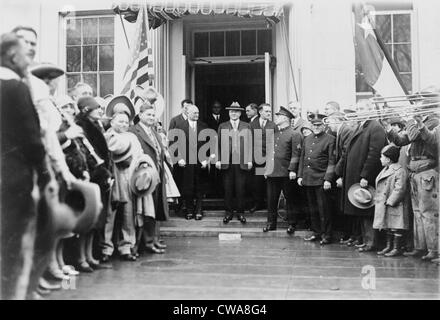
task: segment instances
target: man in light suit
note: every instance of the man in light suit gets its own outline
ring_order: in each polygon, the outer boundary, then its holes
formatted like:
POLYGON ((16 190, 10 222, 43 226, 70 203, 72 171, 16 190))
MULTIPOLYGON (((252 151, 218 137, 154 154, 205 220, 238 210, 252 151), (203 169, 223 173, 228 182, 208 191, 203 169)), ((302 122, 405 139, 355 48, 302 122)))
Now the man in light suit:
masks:
POLYGON ((247 172, 252 169, 252 158, 251 129, 249 124, 240 120, 241 113, 245 110, 236 102, 233 102, 230 107, 226 108, 229 112, 230 120, 219 125, 218 133, 218 160, 216 164, 217 169, 222 170, 223 174, 226 214, 223 221, 226 225, 233 217, 234 208, 237 213, 239 219, 243 224, 247 222, 244 216, 244 203, 246 180, 247 172), (236 195, 236 206, 233 201, 234 195, 234 190, 236 195))

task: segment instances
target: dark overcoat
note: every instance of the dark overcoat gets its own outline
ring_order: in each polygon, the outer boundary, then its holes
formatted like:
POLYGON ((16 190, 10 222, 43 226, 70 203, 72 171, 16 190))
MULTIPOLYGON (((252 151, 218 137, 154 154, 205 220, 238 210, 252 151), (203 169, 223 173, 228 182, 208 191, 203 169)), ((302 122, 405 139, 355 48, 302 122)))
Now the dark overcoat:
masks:
POLYGON ((352 205, 349 200, 347 192, 352 185, 359 182, 363 178, 367 180, 369 185, 374 186, 376 178, 382 168, 380 160, 381 149, 387 144, 385 129, 375 120, 368 120, 354 131, 349 140, 343 162, 344 166, 343 173, 343 185, 342 189, 343 201, 343 210, 345 215, 364 216, 372 217, 374 214, 374 207, 367 209, 360 209, 352 205))
POLYGON ((264 128, 261 127, 260 122, 260 117, 255 118, 250 124, 252 134, 253 146, 253 150, 252 157, 254 166, 264 167, 266 163, 256 163, 256 154, 258 153, 264 158, 266 157, 267 145, 266 141, 268 136, 268 131, 272 130, 272 136, 273 138, 276 130, 276 126, 273 121, 267 120, 264 128), (261 132, 258 131, 261 130, 261 132))
POLYGON ((161 150, 160 155, 156 155, 156 150, 153 143, 147 134, 139 123, 129 128, 129 132, 131 132, 136 135, 140 143, 144 153, 150 156, 157 168, 159 173, 161 182, 156 188, 153 194, 153 198, 155 207, 155 219, 158 221, 166 221, 169 217, 169 211, 166 192, 165 177, 165 173, 164 166, 168 164, 166 164, 165 159, 164 146, 162 145, 161 138, 157 132, 153 128, 152 131, 156 138, 161 150))

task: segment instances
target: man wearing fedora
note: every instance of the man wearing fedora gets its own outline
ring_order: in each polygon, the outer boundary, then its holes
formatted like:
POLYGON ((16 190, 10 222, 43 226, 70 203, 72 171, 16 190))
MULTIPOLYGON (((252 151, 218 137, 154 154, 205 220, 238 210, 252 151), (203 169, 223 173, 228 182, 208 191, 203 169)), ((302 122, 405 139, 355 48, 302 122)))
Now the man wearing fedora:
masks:
POLYGON ((314 241, 320 238, 323 245, 331 243, 332 237, 332 226, 333 220, 331 207, 330 206, 328 193, 331 189, 334 178, 334 172, 335 168, 334 161, 334 151, 335 137, 325 132, 325 126, 323 122, 324 114, 315 114, 311 119, 313 133, 304 139, 300 160, 297 183, 305 188, 307 197, 310 217, 313 234, 305 238, 306 241, 314 241))
POLYGON ((252 142, 251 129, 249 124, 240 120, 241 113, 245 110, 240 106, 238 102, 234 102, 225 110, 229 110, 229 114, 230 120, 219 125, 218 134, 218 160, 215 167, 223 172, 223 177, 225 200, 225 215, 223 222, 226 224, 233 219, 233 212, 236 211, 239 219, 243 224, 247 222, 244 213, 244 206, 246 179, 248 171, 252 169, 252 142), (234 202, 234 192, 236 197, 236 202, 234 202))
MULTIPOLYGON (((353 226, 356 226, 356 221, 359 223, 363 239, 364 244, 359 247, 359 251, 373 251, 377 248, 376 239, 372 226, 374 214, 374 207, 362 208, 357 207, 350 202, 348 196, 348 189, 358 182, 363 189, 374 185, 376 177, 382 169, 380 161, 380 153, 382 149, 386 144, 386 134, 381 125, 375 120, 364 120, 358 124, 348 140, 346 152, 343 154, 342 165, 342 183, 341 188, 343 196, 343 206, 344 214, 354 218, 353 226)), ((372 104, 367 100, 359 100, 357 107, 359 112, 366 112, 374 110, 372 104)))
POLYGON ((207 128, 206 124, 199 120, 199 109, 194 105, 189 105, 187 110, 188 114, 188 119, 180 128, 185 134, 185 157, 178 158, 177 163, 182 172, 182 183, 180 191, 184 202, 185 217, 188 221, 193 218, 197 220, 201 220, 203 216, 202 203, 202 199, 207 187, 209 158, 206 154, 204 159, 199 159, 199 150, 204 145, 204 141, 198 141, 199 133, 207 128))
POLYGON ((121 236, 118 240, 118 250, 123 260, 132 261, 136 260, 131 251, 135 244, 135 232, 133 211, 133 199, 129 185, 129 167, 135 155, 131 146, 135 143, 140 144, 133 134, 128 132, 129 124, 134 117, 134 108, 129 98, 125 96, 119 96, 112 99, 108 105, 106 115, 112 118, 110 122, 111 127, 106 131, 105 136, 111 154, 113 175, 115 180, 112 186, 111 201, 112 206, 106 218, 104 230, 104 242, 101 244, 102 252, 101 262, 107 262, 113 253, 114 248, 112 240, 114 231, 121 236), (122 218, 120 228, 115 230, 115 218, 118 212, 120 213, 122 218))
POLYGON ((282 190, 287 203, 286 207, 289 226, 286 233, 293 234, 295 230, 297 221, 297 213, 294 207, 294 196, 292 188, 292 180, 296 179, 297 174, 302 141, 301 134, 294 131, 290 124, 294 116, 289 110, 281 106, 279 111, 275 115, 275 128, 274 139, 269 150, 267 152, 265 175, 267 179, 267 195, 268 209, 267 226, 263 228, 263 232, 273 231, 277 229, 278 202, 282 190))

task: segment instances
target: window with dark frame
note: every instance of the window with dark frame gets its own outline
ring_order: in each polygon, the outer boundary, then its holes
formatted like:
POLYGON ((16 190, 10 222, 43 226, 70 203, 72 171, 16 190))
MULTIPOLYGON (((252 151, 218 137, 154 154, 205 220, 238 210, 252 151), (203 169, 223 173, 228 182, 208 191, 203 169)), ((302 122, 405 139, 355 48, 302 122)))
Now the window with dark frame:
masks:
POLYGON ((93 89, 95 95, 103 97, 108 94, 113 94, 114 88, 114 16, 101 16, 97 17, 89 16, 75 16, 66 18, 66 78, 68 90, 74 87, 77 82, 84 82, 89 84, 93 89))
MULTIPOLYGON (((390 13, 385 13, 375 12, 375 18, 376 30, 384 43, 398 70, 406 89, 411 93, 412 91, 412 76, 413 72, 412 67, 412 58, 411 19, 411 13, 407 12, 404 13, 397 11, 390 13)), ((356 85, 356 91, 358 95, 372 95, 372 88, 364 81, 362 69, 356 55, 356 67, 355 71, 356 85)))
POLYGON ((195 32, 193 37, 194 49, 194 57, 199 58, 215 57, 248 56, 258 56, 262 55, 266 52, 272 53, 272 29, 253 29, 251 30, 235 30, 221 31, 195 32))

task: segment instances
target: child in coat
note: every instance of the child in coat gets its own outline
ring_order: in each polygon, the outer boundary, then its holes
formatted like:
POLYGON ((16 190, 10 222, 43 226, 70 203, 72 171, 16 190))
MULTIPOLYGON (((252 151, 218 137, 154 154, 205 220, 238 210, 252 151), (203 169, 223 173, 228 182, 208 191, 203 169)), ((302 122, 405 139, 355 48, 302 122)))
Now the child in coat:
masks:
POLYGON ((374 217, 373 228, 387 231, 387 243, 385 248, 376 254, 390 257, 402 255, 401 247, 401 243, 404 230, 408 230, 408 210, 405 210, 406 203, 404 200, 407 195, 407 172, 398 162, 400 154, 400 148, 393 145, 388 145, 382 149, 380 160, 384 168, 379 174, 376 179, 375 213, 374 217))

